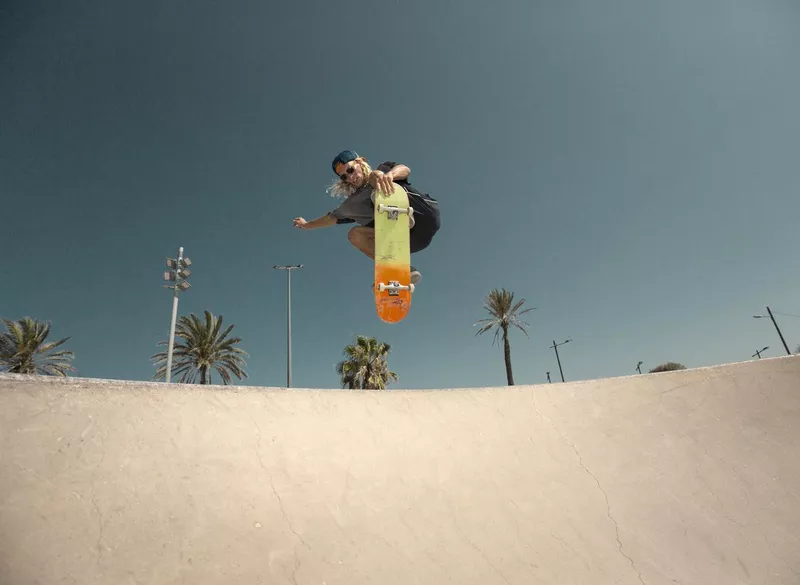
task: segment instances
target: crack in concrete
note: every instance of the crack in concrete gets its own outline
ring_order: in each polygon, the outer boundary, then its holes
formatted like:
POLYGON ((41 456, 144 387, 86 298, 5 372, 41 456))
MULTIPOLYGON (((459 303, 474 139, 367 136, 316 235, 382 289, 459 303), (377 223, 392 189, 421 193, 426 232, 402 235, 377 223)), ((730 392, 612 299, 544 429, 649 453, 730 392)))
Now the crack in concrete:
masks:
POLYGON ((487 565, 507 583, 511 583, 506 577, 489 559, 483 550, 474 543, 467 535, 458 523, 456 514, 452 511, 452 504, 450 504, 452 514, 455 521, 454 526, 461 536, 463 540, 479 553, 487 565))
POLYGON ((567 542, 554 532, 550 529, 550 536, 561 543, 566 549, 573 553, 575 552, 573 548, 567 542))
POLYGON ((598 488, 603 495, 606 505, 606 513, 608 518, 614 524, 615 530, 615 536, 618 550, 623 557, 628 561, 631 567, 636 573, 640 582, 644 585, 644 581, 641 573, 632 558, 625 553, 619 534, 619 526, 617 522, 613 517, 611 513, 609 500, 607 494, 594 474, 586 467, 580 454, 577 449, 563 434, 557 426, 539 412, 535 394, 532 393, 532 400, 534 409, 541 420, 546 421, 558 434, 564 443, 568 445, 574 452, 578 458, 581 467, 595 482, 598 488))
MULTIPOLYGON (((267 467, 264 463, 261 453, 261 440, 262 436, 260 427, 254 417, 252 420, 257 430, 257 443, 256 454, 260 467, 264 470, 268 477, 271 489, 273 494, 277 500, 281 513, 291 533, 299 540, 302 545, 310 551, 312 551, 311 547, 306 543, 302 537, 294 528, 290 520, 286 511, 281 497, 278 493, 274 483, 272 475, 267 467)), ((300 567, 300 559, 297 550, 293 550, 294 556, 294 564, 291 577, 293 582, 297 585, 297 581, 296 574, 300 567)))
POLYGON ((665 395, 683 388, 695 385, 699 385, 707 381, 705 378, 700 380, 692 380, 669 388, 658 393, 659 397, 665 395))
MULTIPOLYGON (((519 521, 516 516, 512 516, 516 529, 517 536, 520 541, 522 541, 521 527, 519 521)), ((515 500, 509 499, 510 503, 517 509, 520 514, 524 514, 522 510, 515 500)))
POLYGON ((641 573, 636 566, 632 558, 625 553, 619 535, 619 526, 617 522, 611 514, 610 505, 606 491, 602 487, 598 479, 584 464, 581 456, 575 446, 565 439, 565 441, 573 450, 579 459, 579 464, 585 471, 595 482, 598 488, 603 495, 606 503, 607 513, 607 517, 613 522, 615 529, 615 536, 618 549, 621 555, 626 558, 635 572, 636 572, 640 582, 644 585, 644 581, 641 573))
POLYGON ((450 513, 453 519, 453 525, 456 531, 460 534, 461 538, 480 554, 486 564, 507 583, 511 583, 505 576, 489 559, 483 550, 476 545, 467 535, 458 523, 458 516, 455 511, 453 502, 445 502, 450 509, 450 513))
POLYGON ((96 513, 98 519, 99 527, 97 540, 95 546, 97 553, 96 561, 95 566, 99 565, 102 554, 102 549, 101 544, 104 532, 104 523, 101 511, 97 503, 96 496, 93 491, 92 496, 92 503, 96 513))
MULTIPOLYGON (((777 553, 773 548, 769 540, 769 534, 764 534, 763 539, 767 549, 774 557, 778 559, 784 564, 786 569, 790 570, 795 576, 800 576, 800 570, 796 569, 791 562, 782 556, 777 553)), ((742 560, 737 558, 740 564, 742 564, 742 560)), ((749 571, 748 576, 749 578, 749 571)))
MULTIPOLYGON (((703 461, 699 461, 695 467, 695 474, 699 482, 716 501, 719 507, 723 512, 725 519, 742 528, 747 529, 746 525, 733 518, 727 511, 725 504, 716 492, 711 488, 702 472, 703 461)), ((710 459, 714 459, 708 452, 707 448, 703 447, 704 456, 710 459)), ((745 482, 740 478, 736 472, 735 466, 730 466, 733 472, 739 479, 743 484, 745 482)), ((745 498, 747 501, 746 491, 745 489, 745 498)))
POLYGON ((486 555, 484 551, 479 547, 470 539, 466 535, 459 527, 459 531, 460 531, 464 540, 480 554, 488 566, 496 573, 507 583, 511 583, 505 576, 489 559, 486 555))
MULTIPOLYGON (((97 540, 95 546, 97 554, 95 566, 99 566, 102 556, 102 541, 104 533, 104 527, 105 523, 99 506, 97 502, 97 497, 94 488, 97 470, 104 463, 106 456, 106 450, 101 450, 101 458, 100 463, 94 464, 91 480, 91 501, 98 519, 99 527, 97 540)), ((94 420, 90 416, 91 421, 89 425, 84 429, 80 436, 79 451, 80 449, 79 457, 84 461, 88 462, 83 452, 83 445, 85 437, 88 432, 94 425, 94 420)))
POLYGON ((536 414, 540 420, 545 421, 545 419, 538 409, 538 404, 536 398, 536 392, 531 390, 530 394, 531 400, 533 404, 534 410, 536 414))

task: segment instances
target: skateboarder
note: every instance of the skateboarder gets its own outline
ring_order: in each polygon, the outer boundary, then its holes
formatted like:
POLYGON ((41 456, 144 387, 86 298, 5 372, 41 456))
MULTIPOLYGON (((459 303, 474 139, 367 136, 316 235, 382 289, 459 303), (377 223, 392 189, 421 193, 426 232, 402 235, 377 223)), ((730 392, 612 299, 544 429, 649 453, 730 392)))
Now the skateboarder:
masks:
MULTIPOLYGON (((343 150, 332 160, 332 169, 338 178, 328 190, 335 197, 344 197, 344 201, 335 209, 312 221, 307 221, 301 217, 294 218, 293 225, 301 229, 312 229, 347 223, 359 223, 348 231, 348 239, 354 246, 368 257, 374 260, 374 205, 371 197, 373 188, 386 192, 391 192, 393 182, 403 186, 408 193, 409 203, 414 210, 413 221, 410 231, 410 250, 412 254, 428 247, 440 226, 440 216, 437 200, 413 188, 408 181, 410 170, 408 166, 389 161, 382 163, 376 170, 372 170, 366 159, 349 150, 343 150)), ((421 279, 421 273, 411 265, 411 282, 415 284, 421 279)))

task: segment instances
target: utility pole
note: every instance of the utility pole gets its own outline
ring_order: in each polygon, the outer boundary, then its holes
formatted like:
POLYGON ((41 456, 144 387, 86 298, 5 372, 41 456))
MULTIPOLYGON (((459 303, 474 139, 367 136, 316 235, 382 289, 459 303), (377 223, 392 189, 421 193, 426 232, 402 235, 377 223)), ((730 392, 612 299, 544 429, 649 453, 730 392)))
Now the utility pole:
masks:
POLYGON ((166 383, 170 383, 171 379, 171 374, 174 340, 177 314, 178 304, 178 292, 187 290, 191 285, 186 279, 191 275, 191 271, 187 269, 192 263, 188 257, 184 258, 183 253, 184 248, 180 246, 177 259, 166 258, 166 267, 170 269, 164 272, 163 276, 165 281, 174 281, 175 285, 161 285, 166 288, 170 288, 174 290, 169 340, 166 376, 166 383))
POLYGON ((636 367, 637 370, 640 375, 641 373, 641 369, 640 367, 643 362, 641 361, 639 361, 636 367))
POLYGON ((304 265, 288 265, 286 266, 276 265, 272 267, 277 270, 285 270, 287 274, 287 370, 286 374, 287 378, 287 388, 291 387, 291 368, 292 364, 291 355, 291 270, 300 269, 304 265))
POLYGON ((761 353, 770 348, 767 346, 766 346, 760 350, 757 350, 755 354, 754 354, 750 357, 754 357, 758 356, 758 359, 761 359, 761 353))
MULTIPOLYGON (((774 326, 788 355, 792 355, 779 327, 775 319, 769 306, 766 306, 770 318, 774 326)), ((753 318, 764 318, 764 315, 754 315, 753 318)))
POLYGON ((556 356, 562 381, 563 382, 565 381, 558 351, 557 347, 560 345, 563 345, 570 342, 572 339, 568 339, 558 345, 554 340, 552 346, 549 347, 555 350, 556 356))

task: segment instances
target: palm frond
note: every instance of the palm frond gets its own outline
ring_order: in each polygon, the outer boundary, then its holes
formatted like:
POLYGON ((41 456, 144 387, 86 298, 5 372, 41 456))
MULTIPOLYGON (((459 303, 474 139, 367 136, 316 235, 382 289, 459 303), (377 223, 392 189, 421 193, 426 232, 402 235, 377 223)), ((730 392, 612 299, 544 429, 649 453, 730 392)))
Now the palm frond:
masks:
POLYGON ((68 364, 74 357, 73 352, 64 350, 50 354, 53 349, 62 345, 72 338, 68 337, 55 342, 44 343, 51 332, 51 324, 47 322, 41 322, 29 317, 23 317, 16 322, 5 318, 1 319, 6 328, 7 332, 0 335, 0 371, 5 371, 13 373, 51 375, 66 376, 68 372, 76 370, 68 364))
POLYGON ((396 373, 389 371, 387 361, 387 357, 391 349, 391 345, 371 337, 360 335, 354 335, 354 342, 343 349, 345 359, 337 363, 335 369, 340 379, 341 387, 349 389, 385 389, 389 381, 399 379, 396 373))
POLYGON ((519 316, 536 309, 532 307, 520 310, 525 302, 525 298, 514 302, 514 293, 506 290, 497 288, 491 290, 484 300, 483 307, 491 317, 478 320, 473 326, 481 325, 476 334, 477 336, 495 328, 492 346, 498 343, 501 333, 506 340, 509 328, 514 327, 519 329, 529 338, 528 332, 525 328, 530 326, 528 322, 522 320, 519 316))
MULTIPOLYGON (((176 340, 173 349, 173 376, 182 383, 195 384, 197 380, 209 384, 213 383, 212 372, 217 372, 223 384, 227 385, 232 382, 232 374, 239 379, 248 378, 244 368, 246 362, 244 357, 249 357, 248 353, 235 345, 243 341, 238 337, 228 337, 235 326, 230 324, 222 333, 223 316, 214 317, 210 311, 206 310, 202 318, 194 314, 180 317, 176 323, 175 336, 176 340)), ((168 350, 154 354, 151 358, 157 367, 153 379, 165 379, 168 350)), ((158 346, 168 346, 168 341, 160 341, 158 346)))

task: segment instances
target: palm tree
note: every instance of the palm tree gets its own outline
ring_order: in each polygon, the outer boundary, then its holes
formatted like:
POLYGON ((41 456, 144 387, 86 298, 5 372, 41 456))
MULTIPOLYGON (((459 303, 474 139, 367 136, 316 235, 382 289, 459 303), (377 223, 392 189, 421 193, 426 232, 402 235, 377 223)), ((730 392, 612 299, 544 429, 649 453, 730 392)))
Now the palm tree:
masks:
POLYGON ((55 342, 45 343, 51 329, 50 322, 44 323, 28 317, 25 317, 16 322, 3 318, 7 333, 0 334, 0 370, 8 373, 67 376, 67 372, 76 370, 68 364, 75 358, 73 352, 64 350, 45 355, 70 339, 70 336, 55 342))
POLYGON ((387 356, 391 350, 391 345, 378 341, 374 338, 360 335, 356 335, 354 344, 345 346, 343 353, 347 358, 337 364, 336 370, 340 377, 342 387, 350 389, 374 389, 381 390, 385 389, 388 382, 392 380, 398 380, 397 374, 388 370, 387 356))
POLYGON ((509 330, 512 326, 519 328, 527 336, 527 332, 523 326, 529 326, 526 322, 518 318, 523 314, 535 308, 529 308, 519 312, 526 299, 522 299, 514 305, 514 293, 501 289, 492 289, 484 301, 484 307, 491 316, 478 321, 474 325, 483 324, 476 334, 478 335, 495 328, 494 345, 501 333, 503 337, 505 364, 506 368, 508 385, 514 385, 511 363, 510 345, 508 336, 509 330))
MULTIPOLYGON (((227 385, 231 382, 231 372, 240 379, 247 376, 242 367, 246 364, 242 356, 250 356, 243 350, 233 346, 241 341, 240 337, 225 339, 235 326, 231 325, 221 334, 222 316, 214 318, 209 311, 205 311, 205 322, 195 315, 181 316, 176 324, 173 352, 172 376, 182 375, 178 382, 195 384, 199 373, 200 384, 211 384, 212 368, 218 372, 223 383, 227 385)), ((151 356, 156 365, 160 365, 152 380, 166 380, 166 363, 168 356, 168 350, 151 356)), ((157 345, 168 346, 168 341, 162 341, 157 345)))

